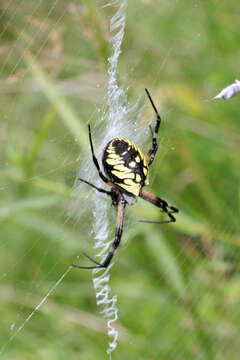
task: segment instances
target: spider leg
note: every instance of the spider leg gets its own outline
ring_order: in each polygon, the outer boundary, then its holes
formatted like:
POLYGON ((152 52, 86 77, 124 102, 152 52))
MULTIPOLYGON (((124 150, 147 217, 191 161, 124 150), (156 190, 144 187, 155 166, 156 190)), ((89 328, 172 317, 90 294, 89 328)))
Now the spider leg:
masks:
POLYGON ((173 214, 178 213, 179 210, 175 207, 173 206, 169 206, 167 202, 164 200, 142 189, 141 190, 139 196, 143 199, 151 203, 161 209, 161 211, 167 214, 169 218, 169 220, 161 221, 142 220, 138 220, 141 222, 150 223, 156 223, 161 224, 175 222, 176 220, 173 214))
POLYGON ((154 133, 151 124, 149 127, 151 132, 152 138, 152 146, 146 155, 146 159, 150 161, 148 161, 148 166, 150 166, 154 160, 156 154, 158 149, 157 141, 157 137, 161 122, 161 118, 153 101, 148 90, 146 88, 145 90, 153 108, 156 114, 157 118, 156 125, 154 131, 154 133))
POLYGON ((74 264, 72 264, 73 267, 83 269, 92 269, 104 267, 101 265, 102 264, 98 262, 92 258, 87 254, 84 252, 82 253, 91 261, 97 265, 98 266, 81 266, 74 264))
POLYGON ((117 206, 117 223, 116 227, 115 238, 111 248, 104 261, 101 263, 98 262, 85 253, 84 254, 88 259, 96 265, 90 266, 81 266, 74 264, 72 264, 73 267, 83 269, 84 269, 107 268, 111 261, 116 250, 120 243, 121 238, 123 229, 125 210, 126 203, 124 199, 120 198, 120 199, 117 206))
POLYGON ((154 134, 151 124, 150 126, 149 124, 149 128, 151 133, 152 139, 154 135, 154 134))
POLYGON ((112 187, 113 185, 114 187, 113 183, 108 180, 104 175, 101 170, 97 159, 94 152, 93 144, 92 140, 90 124, 88 124, 89 138, 90 145, 91 149, 92 157, 94 164, 96 167, 100 177, 105 183, 112 187))
POLYGON ((83 182, 87 184, 92 187, 99 192, 104 193, 110 196, 112 195, 111 191, 107 191, 104 189, 100 188, 89 182, 81 178, 78 178, 78 180, 83 182))

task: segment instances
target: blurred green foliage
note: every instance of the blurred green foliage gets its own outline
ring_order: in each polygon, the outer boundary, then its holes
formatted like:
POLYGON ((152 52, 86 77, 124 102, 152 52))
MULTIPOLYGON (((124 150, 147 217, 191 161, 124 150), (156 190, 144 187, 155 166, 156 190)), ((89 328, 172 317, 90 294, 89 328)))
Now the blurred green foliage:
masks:
MULTIPOLYGON (((124 233, 122 243, 116 255, 115 265, 111 271, 111 287, 118 296, 119 317, 118 326, 120 334, 118 349, 113 353, 113 359, 239 359, 240 307, 240 280, 239 191, 240 145, 239 96, 227 101, 210 101, 221 89, 234 81, 239 69, 239 25, 240 7, 235 1, 195 0, 168 1, 164 0, 128 1, 126 30, 119 65, 119 82, 131 87, 130 99, 136 99, 148 86, 164 120, 161 130, 160 150, 152 169, 151 191, 166 199, 180 210, 176 224, 167 226, 134 223, 137 218, 158 218, 158 210, 141 201, 127 212, 134 219, 124 233)), ((81 222, 66 221, 76 170, 88 150, 87 123, 90 118, 93 124, 99 117, 98 109, 103 105, 107 80, 107 59, 111 52, 109 21, 115 9, 103 7, 104 1, 3 1, 0 5, 0 114, 0 226, 1 230, 0 275, 0 346, 4 346, 12 335, 82 250, 88 248, 92 254, 91 221, 83 227, 81 222)), ((7 359, 106 359, 107 338, 106 325, 96 305, 90 271, 71 271, 47 301, 6 348, 2 358, 7 359)), ((92 207, 90 197, 86 204, 86 216, 90 215, 92 207)), ((152 117, 152 110, 148 103, 144 119, 152 117)))

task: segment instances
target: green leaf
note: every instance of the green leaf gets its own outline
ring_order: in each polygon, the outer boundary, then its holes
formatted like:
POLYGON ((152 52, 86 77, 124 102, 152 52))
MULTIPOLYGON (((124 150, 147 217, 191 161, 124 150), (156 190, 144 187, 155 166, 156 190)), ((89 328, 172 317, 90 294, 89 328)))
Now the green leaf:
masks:
POLYGON ((184 280, 181 269, 177 262, 175 254, 171 250, 167 243, 163 237, 160 231, 156 231, 155 226, 152 226, 150 232, 152 236, 147 236, 146 244, 155 259, 155 263, 160 272, 164 275, 166 281, 171 287, 180 297, 184 297, 185 293, 185 287, 184 280))
POLYGON ((88 140, 87 127, 78 117, 73 110, 69 105, 65 98, 60 95, 47 75, 42 69, 40 65, 29 52, 25 55, 25 59, 29 67, 32 74, 36 79, 40 86, 44 94, 48 99, 53 106, 63 122, 66 127, 75 139, 77 139, 78 144, 81 149, 85 149, 88 145, 88 140))

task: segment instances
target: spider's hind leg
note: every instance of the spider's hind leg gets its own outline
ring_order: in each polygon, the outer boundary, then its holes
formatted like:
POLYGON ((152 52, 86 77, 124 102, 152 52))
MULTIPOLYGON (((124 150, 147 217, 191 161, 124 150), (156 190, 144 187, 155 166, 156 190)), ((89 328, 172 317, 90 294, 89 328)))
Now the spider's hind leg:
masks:
POLYGON ((98 266, 81 266, 74 264, 70 265, 73 267, 83 269, 89 269, 102 268, 104 267, 103 264, 102 264, 98 262, 92 258, 87 254, 84 251, 83 253, 89 260, 97 265, 98 266))
POLYGON ((126 202, 123 198, 120 198, 117 205, 117 211, 118 209, 117 218, 117 225, 115 234, 115 238, 111 248, 104 261, 101 263, 98 262, 85 253, 84 254, 88 259, 96 265, 90 266, 81 266, 74 264, 72 264, 73 267, 83 269, 84 269, 107 268, 111 261, 118 246, 119 246, 122 234, 123 228, 124 219, 126 202))

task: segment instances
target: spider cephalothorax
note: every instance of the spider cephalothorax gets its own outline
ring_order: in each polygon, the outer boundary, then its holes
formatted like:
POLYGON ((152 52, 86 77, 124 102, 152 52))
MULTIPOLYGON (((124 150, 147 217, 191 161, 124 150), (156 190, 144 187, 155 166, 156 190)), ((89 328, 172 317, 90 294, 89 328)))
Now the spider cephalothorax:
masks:
POLYGON ((110 191, 98 187, 79 177, 79 180, 89 185, 98 191, 106 194, 111 197, 112 203, 117 209, 117 224, 114 242, 111 249, 102 263, 96 261, 86 254, 87 258, 92 261, 95 265, 91 266, 81 266, 73 264, 74 267, 87 269, 102 268, 106 268, 109 264, 120 242, 122 235, 125 211, 126 205, 135 205, 137 195, 161 209, 160 210, 168 215, 169 219, 167 220, 156 222, 160 224, 165 223, 175 222, 176 220, 173 214, 178 212, 177 208, 168 205, 166 201, 144 190, 143 187, 149 184, 148 174, 150 166, 154 160, 158 148, 157 143, 157 137, 161 121, 159 114, 147 89, 145 89, 149 99, 157 116, 157 120, 154 131, 150 124, 150 129, 152 137, 152 145, 145 157, 139 147, 129 140, 124 138, 117 138, 113 139, 107 144, 103 153, 102 161, 105 173, 105 176, 100 168, 98 161, 94 153, 90 125, 88 125, 89 133, 89 138, 93 161, 96 167, 100 177, 105 183, 111 187, 110 191))

